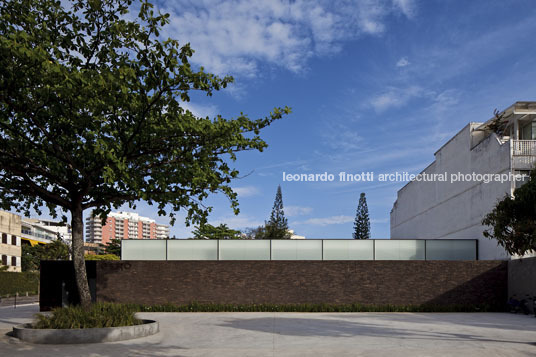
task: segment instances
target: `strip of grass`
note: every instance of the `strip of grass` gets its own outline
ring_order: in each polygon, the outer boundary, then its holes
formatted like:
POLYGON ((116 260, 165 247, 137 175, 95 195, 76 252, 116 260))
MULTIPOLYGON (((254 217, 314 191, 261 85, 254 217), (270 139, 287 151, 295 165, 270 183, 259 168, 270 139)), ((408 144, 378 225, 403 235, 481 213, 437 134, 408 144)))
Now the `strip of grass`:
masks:
POLYGON ((134 315, 136 311, 132 306, 122 304, 100 303, 96 303, 86 310, 80 306, 76 306, 54 309, 51 315, 36 314, 33 328, 40 329, 76 329, 130 326, 142 324, 141 320, 137 319, 134 315))
POLYGON ((126 305, 138 312, 488 312, 505 311, 500 307, 485 305, 435 305, 431 304, 419 305, 376 305, 352 304, 342 304, 338 305, 328 304, 207 304, 193 302, 185 305, 174 305, 172 304, 154 305, 128 304, 126 305))

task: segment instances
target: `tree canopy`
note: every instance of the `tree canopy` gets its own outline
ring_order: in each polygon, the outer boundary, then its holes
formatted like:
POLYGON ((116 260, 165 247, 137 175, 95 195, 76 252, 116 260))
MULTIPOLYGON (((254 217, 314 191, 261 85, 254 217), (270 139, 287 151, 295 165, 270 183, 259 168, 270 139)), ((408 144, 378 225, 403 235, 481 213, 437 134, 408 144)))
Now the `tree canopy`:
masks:
POLYGON ((90 301, 83 255, 83 210, 90 208, 103 217, 114 207, 127 203, 134 206, 139 199, 157 205, 159 215, 169 214, 173 224, 176 211, 186 209, 186 223, 204 222, 211 209, 202 203, 210 193, 223 192, 229 199, 234 210, 238 212, 237 196, 228 184, 240 174, 228 164, 236 159, 236 153, 245 150, 262 150, 268 145, 259 136, 260 130, 290 112, 290 108, 276 108, 266 117, 252 120, 242 113, 234 119, 199 117, 185 109, 184 102, 190 101, 190 92, 196 91, 210 96, 233 81, 232 77, 222 78, 191 66, 188 59, 194 54, 188 43, 181 44, 175 39, 161 39, 160 31, 169 20, 169 14, 155 13, 150 2, 142 1, 137 16, 127 15, 133 0, 99 0, 63 2, 50 0, 5 0, 0 5, 0 162, 0 208, 16 210, 28 214, 33 207, 39 214, 46 205, 54 216, 59 209, 71 214, 73 241, 73 256, 81 302, 86 306, 90 301))
POLYGON ((112 239, 105 245, 104 250, 105 254, 108 255, 114 255, 120 257, 121 255, 121 239, 113 238, 115 239, 112 239))
POLYGON ((225 224, 220 224, 219 226, 215 226, 208 224, 203 224, 195 229, 192 233, 193 233, 195 239, 242 239, 241 232, 230 228, 225 224))
POLYGON ((257 227, 251 227, 245 228, 243 231, 244 236, 245 234, 246 239, 270 239, 268 236, 267 238, 265 226, 259 226, 257 227))
POLYGON ((21 265, 22 271, 39 271, 41 260, 69 260, 70 257, 69 246, 60 239, 57 239, 48 244, 39 244, 32 246, 29 244, 22 244, 21 249, 21 265))
POLYGON ((279 185, 277 189, 273 207, 271 212, 270 219, 265 223, 264 232, 264 239, 290 239, 291 235, 288 228, 288 222, 284 215, 284 210, 282 194, 281 186, 279 185))
POLYGON ((353 239, 370 239, 370 222, 367 203, 366 200, 365 193, 361 193, 360 196, 356 213, 356 217, 354 222, 354 226, 353 239))
POLYGON ((514 197, 507 196, 496 204, 492 211, 486 215, 482 221, 482 225, 491 227, 483 232, 484 236, 491 239, 497 239, 498 243, 510 254, 514 254, 523 255, 528 252, 532 251, 536 251, 536 171, 532 170, 529 181, 514 191, 514 197))

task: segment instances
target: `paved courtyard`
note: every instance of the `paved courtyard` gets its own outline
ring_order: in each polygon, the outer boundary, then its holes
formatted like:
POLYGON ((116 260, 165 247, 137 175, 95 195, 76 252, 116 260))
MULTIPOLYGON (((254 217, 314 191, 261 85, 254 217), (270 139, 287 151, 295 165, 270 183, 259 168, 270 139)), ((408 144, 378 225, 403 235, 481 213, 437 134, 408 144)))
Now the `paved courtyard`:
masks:
POLYGON ((39 311, 36 304, 17 307, 0 307, 0 355, 5 356, 232 356, 454 356, 536 356, 536 317, 501 313, 140 313, 140 317, 158 320, 160 324, 160 332, 156 335, 136 340, 110 343, 79 345, 37 345, 25 343, 7 335, 13 325, 30 321, 33 314, 39 311))

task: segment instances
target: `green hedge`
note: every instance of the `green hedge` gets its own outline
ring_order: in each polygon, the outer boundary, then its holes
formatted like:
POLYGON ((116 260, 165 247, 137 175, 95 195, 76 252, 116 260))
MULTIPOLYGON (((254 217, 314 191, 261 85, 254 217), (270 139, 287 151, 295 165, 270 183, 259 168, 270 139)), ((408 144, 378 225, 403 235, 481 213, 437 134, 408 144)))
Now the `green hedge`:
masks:
POLYGON ((37 329, 69 329, 114 327, 125 326, 130 326, 142 324, 141 320, 137 319, 134 315, 136 311, 133 307, 122 304, 100 303, 92 304, 89 309, 85 309, 80 306, 76 306, 54 309, 50 315, 36 314, 33 327, 37 329))
POLYGON ((504 307, 497 307, 486 305, 434 305, 430 304, 422 305, 375 305, 351 304, 343 304, 339 305, 331 304, 204 304, 192 302, 194 303, 182 305, 171 305, 173 304, 156 305, 126 304, 131 308, 141 312, 487 312, 504 311, 504 307))
POLYGON ((38 293, 39 279, 39 273, 31 272, 0 272, 0 297, 13 296, 18 292, 20 296, 21 295, 26 294, 27 291, 29 295, 34 295, 38 293))
POLYGON ((120 259, 117 255, 113 254, 93 255, 94 254, 88 255, 90 254, 84 256, 86 261, 90 261, 111 260, 120 260, 120 259))

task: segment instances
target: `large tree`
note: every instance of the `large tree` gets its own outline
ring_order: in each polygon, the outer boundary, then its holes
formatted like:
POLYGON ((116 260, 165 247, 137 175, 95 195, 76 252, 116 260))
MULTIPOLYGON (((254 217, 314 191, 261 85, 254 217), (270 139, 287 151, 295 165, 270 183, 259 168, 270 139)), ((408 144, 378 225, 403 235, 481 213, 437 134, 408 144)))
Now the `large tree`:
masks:
POLYGON ((482 224, 491 227, 483 232, 484 236, 491 239, 496 239, 500 245, 504 247, 509 254, 514 254, 523 255, 528 252, 536 251, 536 170, 532 170, 529 181, 514 191, 514 197, 507 196, 496 204, 492 211, 483 218, 482 224))
POLYGON ((279 184, 276 194, 273 207, 271 213, 270 218, 265 224, 264 231, 264 235, 265 239, 290 239, 291 235, 288 229, 288 222, 284 214, 284 208, 281 187, 279 184))
POLYGON ((268 145, 258 136, 260 130, 291 110, 277 107, 267 117, 253 120, 242 114, 234 119, 197 117, 182 104, 189 101, 191 90, 209 95, 233 81, 231 77, 222 78, 191 67, 189 60, 193 52, 188 44, 181 45, 174 39, 160 40, 160 29, 168 22, 169 14, 154 13, 152 4, 142 0, 137 17, 128 15, 132 0, 97 0, 64 2, 49 0, 5 0, 0 5, 0 183, 1 209, 13 209, 28 214, 33 207, 38 213, 45 204, 54 216, 60 208, 64 219, 71 216, 73 260, 81 303, 86 306, 91 302, 84 261, 83 244, 83 211, 90 208, 104 219, 113 207, 142 200, 157 205, 159 215, 169 214, 174 224, 174 212, 186 208, 186 224, 205 221, 210 208, 203 205, 203 200, 212 192, 222 192, 229 198, 234 211, 238 212, 237 197, 228 184, 239 174, 228 163, 236 159, 235 153, 244 150, 261 150, 268 145))
POLYGON ((370 239, 370 222, 367 203, 366 200, 365 193, 361 193, 360 196, 356 213, 356 217, 354 222, 354 226, 353 239, 370 239))

